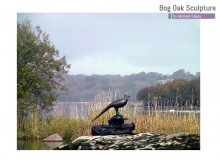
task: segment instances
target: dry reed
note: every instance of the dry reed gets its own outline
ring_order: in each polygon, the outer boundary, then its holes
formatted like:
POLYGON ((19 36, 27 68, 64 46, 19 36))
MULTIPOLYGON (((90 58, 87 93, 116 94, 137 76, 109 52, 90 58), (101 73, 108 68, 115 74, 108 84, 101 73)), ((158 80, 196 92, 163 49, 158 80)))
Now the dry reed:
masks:
MULTIPOLYGON (((114 109, 111 109, 105 113, 95 121, 92 124, 91 120, 104 108, 112 101, 120 97, 115 93, 108 92, 108 93, 99 94, 88 104, 90 105, 88 108, 89 115, 79 115, 79 112, 77 110, 73 110, 70 112, 76 116, 71 117, 62 112, 57 112, 46 119, 43 119, 41 115, 36 113, 34 114, 25 122, 24 126, 25 137, 31 139, 42 139, 52 134, 57 133, 63 136, 64 139, 74 139, 80 136, 87 135, 91 135, 91 129, 93 125, 107 124, 109 118, 113 116, 115 113, 114 109)), ((199 113, 186 113, 182 114, 177 112, 166 112, 155 110, 151 111, 147 109, 145 114, 142 114, 143 110, 141 107, 133 106, 131 107, 129 103, 123 108, 119 109, 119 113, 126 117, 130 119, 125 123, 135 123, 136 127, 135 132, 150 132, 162 134, 168 134, 182 132, 186 132, 190 133, 199 134, 200 132, 200 118, 199 113)))

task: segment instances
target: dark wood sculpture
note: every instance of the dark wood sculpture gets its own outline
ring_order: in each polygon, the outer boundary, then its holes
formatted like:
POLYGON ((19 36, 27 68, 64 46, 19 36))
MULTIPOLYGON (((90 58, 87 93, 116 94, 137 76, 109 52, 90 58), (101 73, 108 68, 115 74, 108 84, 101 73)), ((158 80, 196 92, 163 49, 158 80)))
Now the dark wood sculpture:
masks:
POLYGON ((113 108, 114 106, 116 113, 116 115, 120 114, 118 113, 118 109, 125 106, 127 103, 129 97, 131 97, 125 94, 123 99, 120 99, 115 101, 110 104, 96 116, 92 121, 93 122, 94 121, 104 113, 111 108, 113 108))
POLYGON ((134 123, 128 124, 124 124, 124 120, 127 120, 127 118, 125 118, 121 115, 119 115, 118 109, 125 106, 127 103, 129 96, 126 94, 125 94, 123 99, 120 99, 113 102, 103 109, 92 121, 92 122, 96 120, 98 118, 104 113, 111 108, 115 108, 116 112, 116 115, 109 119, 108 123, 110 124, 108 125, 101 125, 93 126, 92 129, 92 135, 112 135, 127 134, 131 134, 134 129, 135 129, 135 125, 134 123))

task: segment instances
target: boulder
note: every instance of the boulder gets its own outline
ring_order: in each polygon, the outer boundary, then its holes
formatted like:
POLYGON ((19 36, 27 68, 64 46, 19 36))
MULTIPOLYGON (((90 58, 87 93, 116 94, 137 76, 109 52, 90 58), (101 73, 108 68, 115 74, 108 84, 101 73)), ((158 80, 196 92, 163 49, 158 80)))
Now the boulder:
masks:
POLYGON ((17 138, 20 139, 25 139, 26 135, 24 131, 18 131, 17 134, 17 138))
POLYGON ((148 133, 137 133, 139 134, 127 135, 119 135, 97 136, 83 136, 76 139, 69 144, 63 145, 60 146, 55 148, 55 150, 199 150, 200 148, 200 136, 196 134, 182 133, 175 134, 169 135, 160 134, 148 133))
POLYGON ((63 141, 62 137, 58 134, 54 134, 49 136, 46 138, 42 140, 45 142, 62 142, 63 141))
POLYGON ((44 141, 46 142, 42 142, 50 149, 54 149, 56 147, 63 145, 63 142, 54 142, 48 141, 50 142, 44 141))

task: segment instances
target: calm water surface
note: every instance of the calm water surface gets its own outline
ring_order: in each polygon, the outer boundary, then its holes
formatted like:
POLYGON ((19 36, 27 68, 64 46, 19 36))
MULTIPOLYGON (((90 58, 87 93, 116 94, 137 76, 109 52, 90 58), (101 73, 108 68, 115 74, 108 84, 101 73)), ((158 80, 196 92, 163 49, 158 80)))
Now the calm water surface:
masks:
POLYGON ((37 140, 33 140, 35 141, 31 140, 32 141, 28 140, 17 140, 17 150, 52 150, 56 147, 63 144, 67 144, 67 142, 44 142, 37 140))

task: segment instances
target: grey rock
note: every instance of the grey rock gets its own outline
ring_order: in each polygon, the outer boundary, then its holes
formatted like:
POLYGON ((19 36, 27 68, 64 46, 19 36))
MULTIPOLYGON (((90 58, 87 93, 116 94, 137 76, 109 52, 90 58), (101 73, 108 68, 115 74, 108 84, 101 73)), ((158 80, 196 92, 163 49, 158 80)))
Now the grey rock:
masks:
POLYGON ((45 144, 50 148, 52 149, 56 147, 64 145, 63 144, 63 142, 45 142, 47 141, 43 142, 45 144))
POLYGON ((54 134, 49 136, 46 138, 42 140, 45 142, 62 142, 63 141, 62 137, 58 134, 54 134))
POLYGON ((26 135, 24 131, 18 131, 17 136, 19 139, 25 139, 26 135))
MULTIPOLYGON (((66 148, 65 149, 76 150, 78 149, 83 150, 199 150, 200 148, 200 136, 195 134, 183 133, 168 135, 157 134, 149 133, 138 133, 140 134, 128 135, 120 135, 98 136, 83 136, 76 139, 69 144, 64 146, 66 148)), ((63 148, 64 147, 60 146, 55 148, 55 149, 59 150, 63 149, 63 148)))

